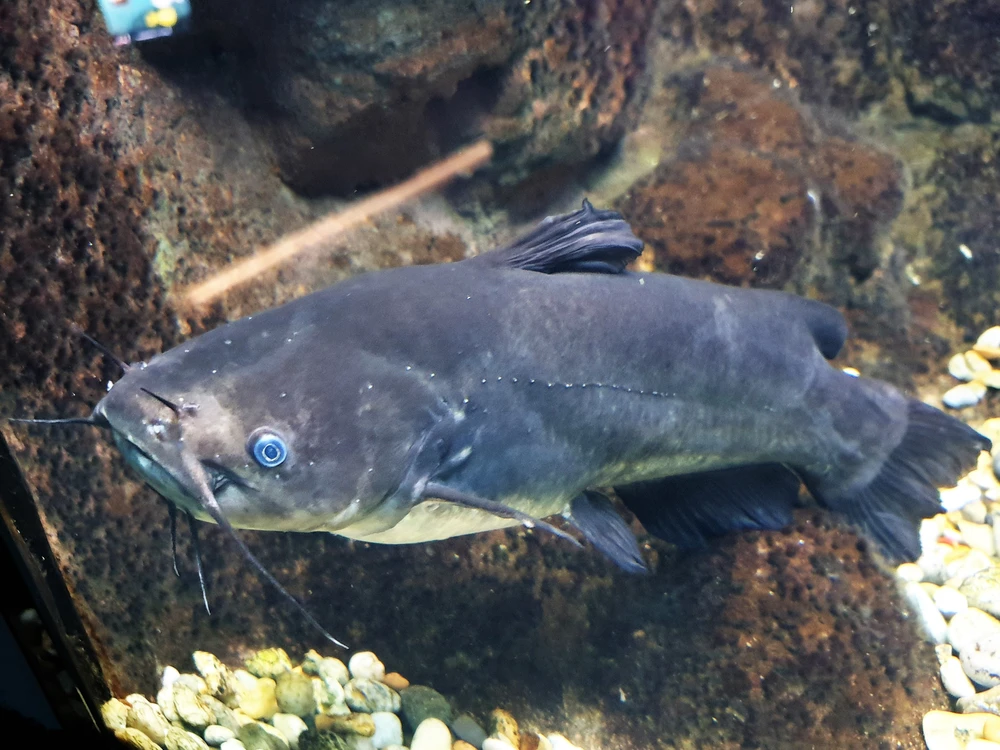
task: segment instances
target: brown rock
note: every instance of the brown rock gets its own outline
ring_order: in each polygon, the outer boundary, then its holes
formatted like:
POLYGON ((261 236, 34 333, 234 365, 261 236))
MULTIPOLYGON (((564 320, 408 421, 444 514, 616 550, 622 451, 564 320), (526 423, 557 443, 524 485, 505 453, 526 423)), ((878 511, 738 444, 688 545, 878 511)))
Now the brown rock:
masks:
POLYGON ((317 730, 327 730, 342 734, 352 734, 370 738, 375 732, 374 720, 370 714, 360 713, 352 713, 346 716, 332 716, 320 714, 315 717, 315 725, 317 730))
POLYGON ((407 679, 397 672, 392 672, 385 675, 382 682, 397 692, 409 687, 410 683, 407 679))
POLYGON ((498 708, 491 711, 488 718, 487 726, 487 730, 490 736, 495 736, 505 738, 515 748, 520 748, 520 735, 517 722, 511 713, 503 709, 498 708))

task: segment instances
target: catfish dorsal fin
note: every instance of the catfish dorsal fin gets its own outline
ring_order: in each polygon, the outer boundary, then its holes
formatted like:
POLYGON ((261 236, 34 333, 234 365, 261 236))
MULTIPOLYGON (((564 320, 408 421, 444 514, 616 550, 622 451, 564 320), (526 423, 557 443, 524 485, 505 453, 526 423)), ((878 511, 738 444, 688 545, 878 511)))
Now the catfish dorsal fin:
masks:
POLYGON ((582 208, 575 212, 546 218, 530 233, 510 244, 479 256, 475 260, 498 267, 515 268, 549 274, 571 272, 582 272, 615 274, 622 273, 629 262, 637 258, 642 250, 643 242, 637 238, 619 213, 608 210, 596 210, 585 198, 582 208))

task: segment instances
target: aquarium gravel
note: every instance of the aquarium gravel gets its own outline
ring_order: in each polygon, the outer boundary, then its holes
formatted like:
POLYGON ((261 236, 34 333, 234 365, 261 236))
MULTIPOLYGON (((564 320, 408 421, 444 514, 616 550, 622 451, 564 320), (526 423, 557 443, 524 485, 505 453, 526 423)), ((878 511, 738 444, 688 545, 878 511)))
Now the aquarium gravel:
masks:
MULTIPOLYGON (((925 520, 921 527, 921 555, 915 563, 903 563, 895 572, 906 602, 929 642, 934 643, 942 686, 953 701, 955 712, 934 710, 923 716, 923 735, 929 750, 1000 750, 1000 484, 997 469, 1000 464, 1000 418, 990 418, 977 429, 993 441, 992 453, 981 452, 977 467, 953 487, 941 490, 941 502, 946 512, 925 520)), ((949 390, 942 399, 948 407, 959 408, 975 405, 985 393, 987 385, 997 387, 999 371, 989 363, 1000 359, 1000 326, 984 331, 971 350, 952 356, 947 371, 964 383, 949 390)))
POLYGON ((449 699, 427 686, 413 685, 399 673, 389 672, 373 652, 355 652, 347 662, 309 651, 301 663, 295 665, 283 648, 268 648, 252 654, 241 668, 231 668, 209 652, 193 653, 194 673, 182 673, 170 665, 162 670, 161 686, 154 701, 137 694, 108 700, 102 707, 103 721, 122 742, 140 750, 207 750, 208 746, 228 750, 407 750, 583 750, 558 733, 542 734, 520 728, 512 714, 498 707, 487 716, 486 728, 470 714, 455 714, 449 699))

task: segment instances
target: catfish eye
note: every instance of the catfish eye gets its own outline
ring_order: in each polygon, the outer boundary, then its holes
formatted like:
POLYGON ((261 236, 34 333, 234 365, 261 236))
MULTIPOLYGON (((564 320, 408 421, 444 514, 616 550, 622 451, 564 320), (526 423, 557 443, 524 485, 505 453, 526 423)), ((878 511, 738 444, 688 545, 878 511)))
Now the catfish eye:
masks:
POLYGON ((283 438, 275 432, 266 428, 261 428, 252 433, 248 441, 247 447, 248 451, 260 465, 266 468, 274 468, 282 464, 288 456, 288 448, 283 438))

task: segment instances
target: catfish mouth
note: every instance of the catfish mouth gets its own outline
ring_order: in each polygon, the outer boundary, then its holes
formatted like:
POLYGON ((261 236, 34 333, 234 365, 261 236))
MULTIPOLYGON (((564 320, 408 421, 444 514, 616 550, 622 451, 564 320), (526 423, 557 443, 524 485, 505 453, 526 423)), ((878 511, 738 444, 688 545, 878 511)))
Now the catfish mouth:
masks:
MULTIPOLYGON (((112 428, 113 439, 128 464, 134 468, 153 489, 183 510, 201 520, 210 522, 214 520, 205 510, 197 494, 167 469, 152 455, 119 431, 112 428)), ((236 486, 255 491, 255 487, 230 470, 214 461, 199 461, 206 472, 208 485, 213 495, 217 498, 229 487, 236 486)))

